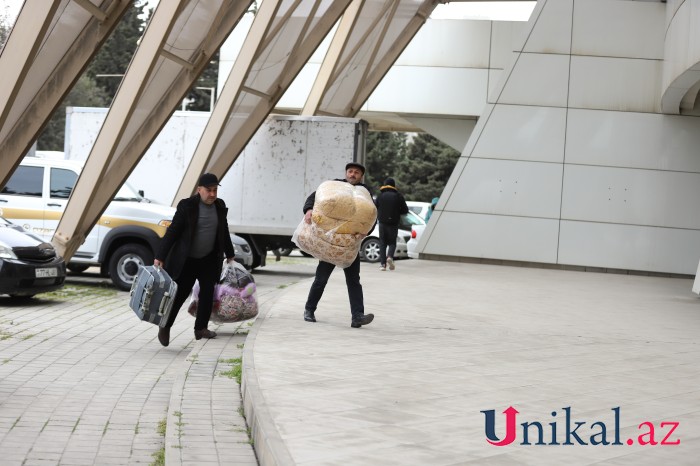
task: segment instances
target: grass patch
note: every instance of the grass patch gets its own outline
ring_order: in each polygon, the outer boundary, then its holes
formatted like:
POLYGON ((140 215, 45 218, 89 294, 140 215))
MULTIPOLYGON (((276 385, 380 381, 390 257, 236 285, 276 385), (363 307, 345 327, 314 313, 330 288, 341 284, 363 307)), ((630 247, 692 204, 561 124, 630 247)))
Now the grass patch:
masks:
POLYGON ((222 376, 231 378, 235 378, 238 384, 241 385, 242 365, 241 366, 242 361, 241 358, 232 358, 234 359, 223 360, 221 362, 233 365, 229 371, 223 371, 218 374, 222 376))
POLYGON ((0 341, 2 341, 8 339, 13 335, 9 333, 4 331, 0 331, 0 341))
POLYGON ((156 430, 158 434, 164 437, 166 433, 167 421, 167 419, 162 419, 164 420, 159 421, 156 430))
POLYGON ((22 340, 27 340, 35 336, 37 334, 29 334, 24 336, 23 335, 22 340))
POLYGON ((106 285, 93 285, 71 284, 66 286, 65 284, 63 288, 51 292, 43 293, 37 296, 39 299, 54 300, 81 299, 89 299, 93 300, 112 297, 116 296, 117 292, 115 289, 106 285))
POLYGON ((161 449, 152 454, 153 459, 155 460, 148 466, 164 466, 165 464, 165 448, 161 448, 161 449))

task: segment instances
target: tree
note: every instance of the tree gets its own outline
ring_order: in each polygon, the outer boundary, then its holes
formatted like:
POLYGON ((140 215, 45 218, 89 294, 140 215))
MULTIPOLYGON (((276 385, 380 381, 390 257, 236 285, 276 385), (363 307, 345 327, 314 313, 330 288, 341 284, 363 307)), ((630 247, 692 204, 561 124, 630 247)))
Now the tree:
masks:
POLYGON ((111 101, 114 97, 142 36, 149 17, 152 12, 145 10, 145 3, 141 0, 137 0, 127 11, 111 35, 89 65, 85 74, 94 80, 106 93, 111 101))
POLYGON ((427 133, 419 133, 408 146, 401 172, 406 181, 402 185, 402 190, 408 200, 423 201, 429 201, 434 197, 440 196, 458 160, 460 153, 427 133))
POLYGON ((6 7, 5 11, 0 11, 0 52, 5 44, 10 33, 12 26, 10 22, 9 16, 6 7))
POLYGON ((395 179, 398 188, 408 200, 429 202, 432 198, 440 196, 461 154, 427 133, 419 133, 409 142, 406 133, 370 132, 368 136, 366 162, 367 172, 364 182, 376 192, 388 176, 395 179))
POLYGON ((70 92, 64 99, 54 113, 37 140, 37 149, 62 151, 64 148, 65 132, 66 106, 106 107, 110 105, 125 73, 145 28, 147 17, 150 13, 145 12, 145 3, 137 0, 132 8, 128 9, 123 18, 70 92))
POLYGON ((378 191, 387 177, 392 177, 400 184, 403 180, 400 175, 400 169, 405 158, 406 150, 406 134, 394 132, 369 132, 368 135, 366 149, 366 174, 364 182, 374 191, 378 191))
POLYGON ((212 106, 211 104, 216 96, 218 80, 219 58, 219 50, 214 55, 211 60, 186 97, 187 101, 186 109, 193 111, 210 111, 212 106))
POLYGON ((43 150, 64 151, 65 133, 66 107, 70 106, 91 107, 105 107, 109 101, 109 97, 103 89, 98 86, 93 79, 85 75, 83 75, 74 86, 69 93, 56 110, 47 124, 37 141, 37 150, 43 150))

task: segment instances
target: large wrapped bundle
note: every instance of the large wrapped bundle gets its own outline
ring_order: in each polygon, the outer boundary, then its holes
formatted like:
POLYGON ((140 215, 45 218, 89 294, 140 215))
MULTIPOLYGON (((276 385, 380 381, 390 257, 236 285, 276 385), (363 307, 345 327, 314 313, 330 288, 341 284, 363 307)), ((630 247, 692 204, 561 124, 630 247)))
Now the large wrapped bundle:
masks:
POLYGON ((340 181, 326 181, 320 185, 316 193, 314 208, 310 225, 302 220, 292 238, 299 248, 320 260, 331 263, 342 268, 350 266, 356 258, 363 240, 355 234, 367 234, 374 224, 376 219, 376 208, 368 191, 363 187, 340 181))
POLYGON ((313 221, 324 230, 342 234, 351 234, 358 233, 367 234, 373 226, 376 220, 377 213, 375 205, 368 191, 363 187, 340 181, 327 181, 318 186, 315 199, 313 221))
POLYGON ((303 251, 322 261, 328 262, 342 268, 350 266, 356 258, 362 243, 362 239, 352 234, 344 234, 324 230, 312 221, 309 225, 302 219, 293 236, 293 240, 299 247, 303 251))
MULTIPOLYGON (((223 267, 219 283, 215 285, 213 305, 210 320, 216 323, 227 323, 245 321, 258 315, 258 305, 256 295, 256 284, 251 274, 240 264, 234 262, 223 267)), ((187 311, 192 315, 196 316, 200 283, 196 282, 192 291, 191 301, 187 311)))

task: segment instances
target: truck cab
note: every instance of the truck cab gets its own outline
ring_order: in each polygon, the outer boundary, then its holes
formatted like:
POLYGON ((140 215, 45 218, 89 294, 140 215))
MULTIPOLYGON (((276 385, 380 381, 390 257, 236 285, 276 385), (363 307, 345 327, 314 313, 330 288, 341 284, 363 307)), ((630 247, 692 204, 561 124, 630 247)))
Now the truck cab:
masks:
MULTIPOLYGON (((128 291, 139 266, 151 264, 159 241, 171 221, 175 211, 172 207, 150 203, 126 183, 121 188, 68 264, 68 269, 78 273, 92 266, 99 266, 103 275, 109 276, 118 288, 128 291)), ((48 242, 53 236, 82 168, 82 163, 72 161, 43 159, 36 157, 25 157, 0 193, 0 211, 1 215, 48 242)))

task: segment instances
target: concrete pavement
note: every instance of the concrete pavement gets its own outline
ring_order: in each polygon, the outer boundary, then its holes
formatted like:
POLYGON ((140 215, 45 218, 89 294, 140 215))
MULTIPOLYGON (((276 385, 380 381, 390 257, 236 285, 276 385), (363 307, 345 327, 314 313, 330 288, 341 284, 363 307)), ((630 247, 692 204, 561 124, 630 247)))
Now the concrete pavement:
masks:
POLYGON ((193 341, 190 318, 177 318, 170 347, 158 346, 153 325, 138 322, 126 305, 125 293, 95 289, 87 295, 29 305, 0 301, 0 465, 88 464, 153 464, 160 454, 166 464, 429 465, 488 464, 697 464, 700 448, 700 298, 690 292, 693 280, 427 261, 398 261, 396 271, 379 272, 377 265, 361 264, 367 311, 376 314, 375 322, 358 330, 350 328, 349 306, 342 271, 335 271, 317 312, 318 323, 303 322, 302 312, 315 262, 301 259, 293 272, 271 266, 255 274, 259 285, 278 271, 281 278, 258 294, 262 313, 253 325, 226 324, 217 329, 218 339, 193 341), (234 379, 222 375, 243 355, 243 420, 239 386, 234 379), (510 405, 519 411, 507 446, 489 445, 487 432, 495 443, 508 441, 505 411, 510 405), (529 422, 527 446, 521 424, 529 422), (494 426, 489 430, 487 420, 491 412, 494 426))
POLYGON ((335 271, 316 313, 317 323, 303 322, 302 313, 310 282, 299 283, 285 292, 255 324, 244 349, 243 401, 261 464, 337 465, 588 464, 696 464, 700 455, 700 299, 691 292, 692 280, 684 279, 428 261, 399 261, 395 272, 380 272, 375 265, 362 264, 366 311, 377 315, 373 323, 360 329, 350 328, 349 306, 342 272, 335 271), (517 411, 511 435, 506 436, 506 409, 513 406, 517 411), (497 447, 487 443, 487 417, 492 414, 491 441, 512 443, 497 447), (521 424, 528 422, 527 440, 521 424))

